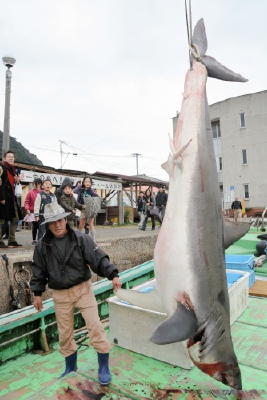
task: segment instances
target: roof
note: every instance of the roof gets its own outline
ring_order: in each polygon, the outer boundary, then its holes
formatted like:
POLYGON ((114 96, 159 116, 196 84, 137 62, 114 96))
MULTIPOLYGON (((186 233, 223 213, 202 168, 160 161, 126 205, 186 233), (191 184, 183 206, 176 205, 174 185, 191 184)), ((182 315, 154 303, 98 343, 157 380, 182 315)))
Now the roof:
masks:
POLYGON ((57 169, 50 166, 40 165, 36 165, 25 163, 15 162, 15 166, 22 169, 35 171, 48 173, 52 173, 70 175, 68 174, 75 175, 92 175, 87 172, 83 171, 72 170, 64 169, 57 169))
POLYGON ((131 186, 132 184, 145 185, 151 186, 152 185, 157 187, 162 186, 168 186, 168 182, 158 179, 159 178, 150 177, 144 174, 140 175, 135 175, 131 176, 120 174, 111 173, 107 173, 99 171, 97 171, 92 175, 95 176, 101 177, 112 178, 118 180, 122 183, 124 187, 131 186))
POLYGON ((217 104, 232 100, 232 99, 236 99, 242 97, 251 96, 259 94, 267 94, 267 90, 264 90, 260 91, 251 93, 247 93, 242 95, 230 97, 216 102, 208 105, 211 107, 214 106, 217 104))
POLYGON ((157 186, 155 187, 164 186, 168 186, 168 182, 159 179, 154 177, 150 177, 144 174, 140 175, 135 175, 131 176, 120 174, 102 172, 98 171, 92 174, 85 171, 81 171, 66 169, 57 169, 49 166, 41 165, 43 166, 24 163, 15 162, 15 166, 21 169, 39 172, 51 174, 57 174, 69 176, 75 176, 83 178, 85 176, 89 176, 96 179, 107 180, 119 181, 124 187, 128 187, 132 184, 152 186, 157 186))

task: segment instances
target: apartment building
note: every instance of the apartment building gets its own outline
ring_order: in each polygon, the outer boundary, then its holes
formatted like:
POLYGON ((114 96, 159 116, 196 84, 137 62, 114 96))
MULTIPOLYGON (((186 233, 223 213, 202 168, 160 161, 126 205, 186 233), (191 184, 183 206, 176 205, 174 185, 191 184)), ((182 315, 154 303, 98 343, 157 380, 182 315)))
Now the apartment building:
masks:
POLYGON ((267 90, 259 92, 248 94, 227 99, 210 105, 210 113, 212 134, 220 187, 223 193, 224 209, 229 208, 235 196, 245 201, 247 208, 265 208, 267 205, 267 102, 267 90))
MULTIPOLYGON (((232 202, 236 196, 244 202, 246 208, 265 208, 267 205, 267 89, 256 93, 252 93, 227 99, 210 105, 209 108, 211 123, 211 130, 217 166, 219 184, 222 195, 223 207, 226 209, 230 208, 232 202)), ((173 117, 173 129, 175 130, 178 117, 173 117)))

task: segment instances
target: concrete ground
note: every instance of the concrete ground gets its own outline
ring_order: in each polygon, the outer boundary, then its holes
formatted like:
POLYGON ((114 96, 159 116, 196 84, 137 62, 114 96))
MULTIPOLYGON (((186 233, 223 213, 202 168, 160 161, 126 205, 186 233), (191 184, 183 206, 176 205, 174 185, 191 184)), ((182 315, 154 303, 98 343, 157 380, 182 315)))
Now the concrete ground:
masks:
MULTIPOLYGON (((139 230, 137 224, 128 224, 130 225, 116 226, 96 226, 96 239, 97 243, 101 246, 101 242, 105 243, 111 240, 118 239, 145 237, 153 235, 157 235, 159 230, 159 226, 157 223, 155 232, 151 231, 151 224, 148 224, 146 231, 139 230)), ((19 232, 16 232, 16 239, 19 244, 22 244, 22 247, 11 249, 9 248, 0 250, 1 253, 17 253, 18 251, 33 250, 31 229, 23 229, 19 232)), ((4 242, 7 244, 7 241, 4 242)))

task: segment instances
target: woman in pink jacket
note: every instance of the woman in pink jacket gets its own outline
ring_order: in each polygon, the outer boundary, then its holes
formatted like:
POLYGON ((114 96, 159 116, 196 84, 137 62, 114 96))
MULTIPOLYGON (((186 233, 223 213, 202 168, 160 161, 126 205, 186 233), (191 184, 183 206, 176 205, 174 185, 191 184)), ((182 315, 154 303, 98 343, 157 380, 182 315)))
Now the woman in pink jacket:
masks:
MULTIPOLYGON (((40 178, 36 178, 33 183, 34 183, 34 188, 28 192, 26 198, 25 197, 24 207, 27 213, 27 215, 33 214, 34 212, 34 205, 37 194, 41 192, 42 181, 40 178)), ((32 244, 34 245, 37 243, 36 238, 39 225, 38 221, 33 220, 32 223, 32 236, 33 240, 32 244)))

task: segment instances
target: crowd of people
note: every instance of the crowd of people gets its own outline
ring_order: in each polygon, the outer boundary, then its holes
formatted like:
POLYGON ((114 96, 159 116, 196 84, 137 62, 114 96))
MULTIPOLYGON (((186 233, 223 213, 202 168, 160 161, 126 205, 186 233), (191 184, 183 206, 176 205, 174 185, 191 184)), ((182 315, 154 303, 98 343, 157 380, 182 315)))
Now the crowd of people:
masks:
MULTIPOLYGON (((95 242, 95 229, 94 224, 95 218, 101 207, 101 200, 92 187, 92 177, 86 176, 74 186, 72 179, 66 177, 59 188, 54 188, 52 182, 49 178, 42 180, 39 178, 34 178, 33 187, 28 192, 24 201, 23 209, 21 206, 21 198, 22 190, 20 182, 20 171, 15 168, 15 156, 13 151, 7 151, 4 156, 0 169, 0 248, 12 247, 13 248, 22 246, 16 241, 16 232, 20 230, 21 223, 23 223, 32 228, 32 245, 36 245, 39 239, 45 235, 44 210, 46 205, 56 201, 61 205, 64 210, 69 213, 67 220, 68 225, 73 229, 84 230, 95 242)), ((168 196, 163 185, 155 195, 149 188, 144 192, 141 191, 137 200, 137 208, 140 221, 138 226, 140 230, 146 231, 148 220, 151 219, 152 226, 152 230, 155 230, 157 220, 160 226, 163 220, 168 196)))
POLYGON ((36 245, 38 240, 42 238, 46 232, 46 227, 44 215, 45 206, 53 202, 57 202, 68 213, 67 222, 72 229, 76 227, 82 232, 84 228, 86 233, 95 240, 94 220, 101 206, 101 201, 98 195, 92 188, 92 179, 86 176, 73 187, 73 182, 70 178, 66 177, 58 189, 53 188, 52 181, 48 178, 44 179, 43 181, 39 178, 34 179, 33 187, 27 194, 24 203, 24 209, 22 212, 21 201, 21 189, 18 193, 18 187, 21 188, 20 179, 20 171, 15 168, 15 154, 11 151, 7 151, 4 155, 0 170, 0 248, 14 248, 22 246, 16 240, 16 233, 19 229, 19 225, 23 222, 31 226, 32 230, 32 244, 36 245), (7 239, 7 244, 3 241, 7 239))
POLYGON ((156 194, 152 193, 150 189, 148 189, 144 192, 141 191, 137 200, 137 208, 140 220, 138 227, 141 230, 145 231, 147 226, 148 219, 151 218, 152 230, 155 230, 156 222, 157 220, 161 226, 165 214, 165 210, 167 202, 168 196, 165 190, 164 186, 161 186, 156 194))

